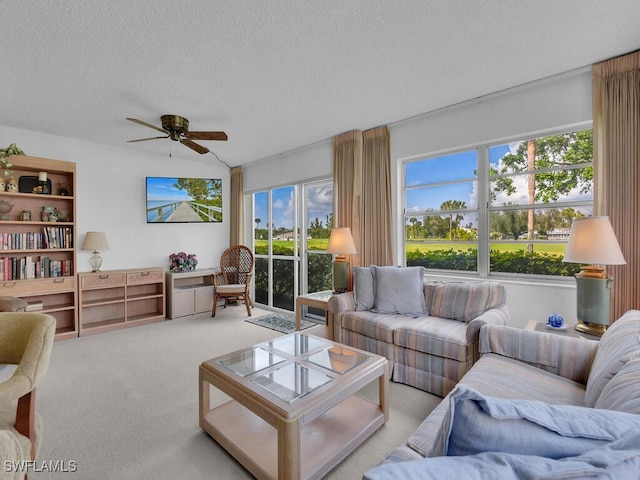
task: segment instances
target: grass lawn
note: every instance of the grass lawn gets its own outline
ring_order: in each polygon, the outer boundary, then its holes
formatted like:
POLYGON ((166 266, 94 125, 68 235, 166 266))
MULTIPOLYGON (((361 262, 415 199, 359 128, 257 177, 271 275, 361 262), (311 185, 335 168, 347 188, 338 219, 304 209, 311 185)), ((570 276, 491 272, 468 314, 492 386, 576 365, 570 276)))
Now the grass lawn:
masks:
MULTIPOLYGON (((471 243, 467 244, 458 242, 435 242, 431 243, 415 242, 408 242, 406 245, 406 252, 417 250, 423 252, 438 250, 465 250, 476 247, 471 243)), ((566 244, 564 243, 544 242, 546 243, 534 243, 534 252, 542 253, 546 253, 559 256, 564 255, 566 244)), ((527 249, 527 243, 503 242, 492 242, 489 249, 504 252, 509 252, 527 249)))

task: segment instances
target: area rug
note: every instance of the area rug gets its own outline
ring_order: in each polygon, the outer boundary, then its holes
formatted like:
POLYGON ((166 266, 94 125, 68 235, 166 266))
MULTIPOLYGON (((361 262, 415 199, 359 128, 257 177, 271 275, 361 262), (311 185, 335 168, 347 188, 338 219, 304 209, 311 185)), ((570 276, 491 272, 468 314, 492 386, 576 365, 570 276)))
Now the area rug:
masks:
MULTIPOLYGON (((261 317, 253 318, 249 318, 244 321, 261 326, 284 333, 291 333, 295 331, 295 318, 293 315, 289 315, 277 313, 273 313, 261 317)), ((300 329, 303 330, 318 325, 317 323, 301 319, 301 325, 300 329)))

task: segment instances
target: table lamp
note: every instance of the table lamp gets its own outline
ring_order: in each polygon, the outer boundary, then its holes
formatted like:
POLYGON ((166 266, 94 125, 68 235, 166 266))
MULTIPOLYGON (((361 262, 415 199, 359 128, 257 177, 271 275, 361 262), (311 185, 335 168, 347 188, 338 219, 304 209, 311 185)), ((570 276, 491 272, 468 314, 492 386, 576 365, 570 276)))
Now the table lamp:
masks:
POLYGON ((341 293, 346 291, 349 286, 349 264, 346 259, 346 254, 356 254, 357 252, 349 227, 336 227, 331 232, 327 252, 333 254, 337 254, 333 262, 333 289, 334 293, 341 293))
POLYGON ((109 245, 105 232, 87 232, 82 245, 82 250, 93 250, 93 255, 89 260, 92 268, 92 272, 99 272, 103 260, 99 253, 99 251, 109 250, 109 245))
POLYGON ((594 335, 602 335, 606 330, 610 322, 610 290, 613 279, 605 275, 603 265, 615 265, 626 264, 625 260, 610 222, 608 216, 593 216, 595 217, 577 218, 573 220, 563 261, 566 262, 586 264, 576 276, 577 288, 577 312, 578 322, 574 328, 578 331, 594 335))

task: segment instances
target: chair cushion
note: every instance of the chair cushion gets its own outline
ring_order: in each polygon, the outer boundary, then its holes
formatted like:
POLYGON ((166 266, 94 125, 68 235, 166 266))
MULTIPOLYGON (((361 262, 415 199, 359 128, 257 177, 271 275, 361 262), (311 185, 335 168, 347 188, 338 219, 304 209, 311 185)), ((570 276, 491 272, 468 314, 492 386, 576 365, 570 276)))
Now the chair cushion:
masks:
POLYGON ((621 370, 628 361, 640 357, 640 310, 631 310, 626 313, 618 320, 612 324, 602 337, 587 381, 585 401, 585 406, 594 407, 608 382, 621 370))
POLYGON ((476 318, 489 309, 503 306, 506 301, 506 291, 503 285, 497 282, 482 281, 473 283, 461 282, 428 282, 425 286, 426 308, 430 315, 445 318, 468 322, 476 318))
POLYGON ((375 295, 375 304, 374 311, 378 313, 394 314, 398 313, 415 317, 426 315, 423 291, 423 283, 424 267, 383 267, 373 266, 375 295))
POLYGON ((430 316, 417 318, 396 327, 394 339, 394 344, 417 351, 466 362, 468 354, 467 324, 436 317, 430 316))
POLYGON ((368 337, 383 341, 393 345, 394 341, 394 331, 405 323, 412 321, 412 317, 398 314, 393 315, 387 314, 381 314, 369 311, 352 311, 350 312, 345 312, 340 316, 341 326, 344 330, 352 331, 368 337))
POLYGON ((245 292, 246 286, 241 284, 230 284, 228 285, 220 285, 216 287, 216 292, 222 294, 235 294, 233 293, 242 294, 245 292))

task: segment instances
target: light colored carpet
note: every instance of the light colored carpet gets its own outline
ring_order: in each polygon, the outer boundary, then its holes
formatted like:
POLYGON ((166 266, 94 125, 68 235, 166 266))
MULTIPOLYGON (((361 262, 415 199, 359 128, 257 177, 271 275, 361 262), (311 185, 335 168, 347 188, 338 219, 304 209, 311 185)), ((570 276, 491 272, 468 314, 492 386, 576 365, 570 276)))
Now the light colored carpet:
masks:
MULTIPOLYGON (((251 323, 283 333, 291 333, 295 331, 295 317, 292 315, 286 315, 279 313, 271 313, 269 314, 258 317, 254 315, 245 319, 245 321, 251 323)), ((300 330, 304 330, 319 324, 302 319, 301 318, 300 326, 300 330)))
MULTIPOLYGON (((251 475, 198 427, 198 366, 204 360, 279 336, 278 332, 245 322, 246 312, 244 304, 220 310, 215 318, 203 314, 55 343, 48 374, 38 388, 36 407, 43 420, 44 431, 37 466, 44 462, 66 464, 73 460, 77 465, 77 473, 29 471, 30 480, 45 479, 112 480, 135 479, 164 480, 187 479, 250 479, 251 475)), ((375 466, 394 446, 405 442, 441 399, 408 386, 389 383, 390 420, 327 476, 331 479, 359 479, 365 471, 375 466)), ((321 326, 309 329, 306 333, 323 334, 321 326)), ((376 390, 370 386, 363 392, 374 397, 376 390)), ((270 313, 256 308, 253 315, 270 313)))

